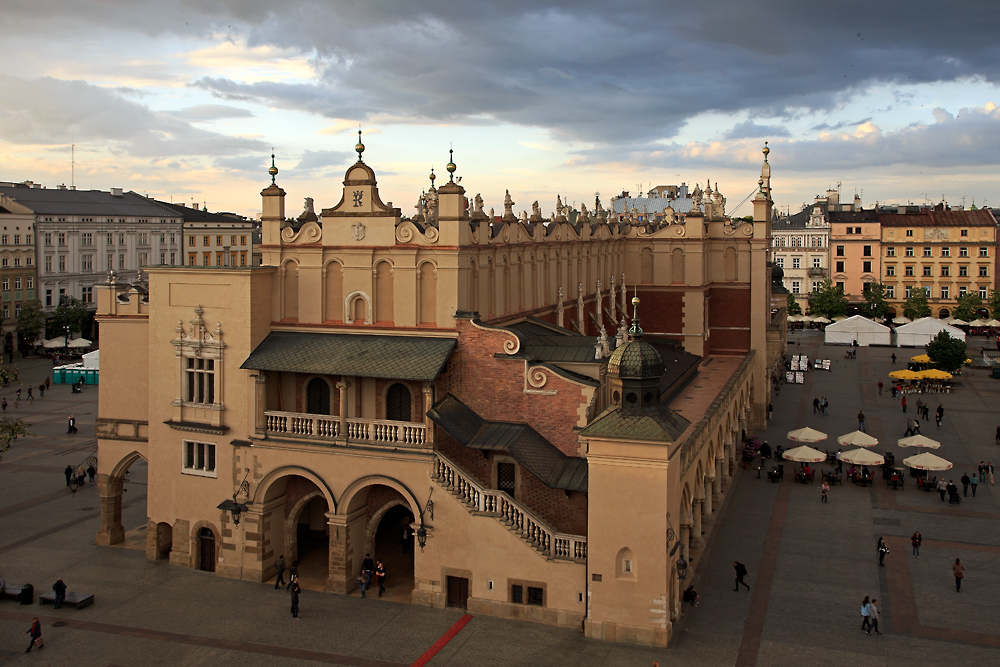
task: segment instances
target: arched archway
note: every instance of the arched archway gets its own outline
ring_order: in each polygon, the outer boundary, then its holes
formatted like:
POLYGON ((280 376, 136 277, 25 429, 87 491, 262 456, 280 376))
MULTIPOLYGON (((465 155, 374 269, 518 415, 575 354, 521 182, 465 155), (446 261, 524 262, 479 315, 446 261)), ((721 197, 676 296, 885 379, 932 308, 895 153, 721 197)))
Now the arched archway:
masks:
POLYGON ((324 379, 320 377, 314 377, 306 384, 306 401, 305 412, 310 414, 331 415, 331 393, 329 383, 324 379))
POLYGON ((405 385, 401 383, 394 383, 388 389, 386 393, 386 420, 396 421, 410 422, 412 414, 412 395, 410 389, 405 385))
MULTIPOLYGON (((100 524, 95 542, 100 546, 109 546, 120 543, 125 539, 126 530, 123 524, 123 499, 130 483, 144 484, 147 477, 146 458, 138 451, 132 451, 120 459, 111 469, 110 473, 99 472, 97 476, 97 485, 100 498, 100 524)), ((161 545, 155 539, 157 530, 155 523, 147 520, 145 495, 135 494, 128 508, 134 519, 141 513, 141 524, 132 527, 142 527, 154 533, 154 549, 147 549, 147 556, 155 560, 161 545)))

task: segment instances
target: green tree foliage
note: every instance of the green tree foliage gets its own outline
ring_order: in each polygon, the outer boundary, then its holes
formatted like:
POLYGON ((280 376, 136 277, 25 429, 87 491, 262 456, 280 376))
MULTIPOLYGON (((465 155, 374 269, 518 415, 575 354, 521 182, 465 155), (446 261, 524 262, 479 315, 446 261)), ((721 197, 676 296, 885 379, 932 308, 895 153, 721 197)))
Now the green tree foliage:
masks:
POLYGON ((9 450, 18 437, 30 436, 34 434, 29 431, 30 424, 25 423, 23 420, 5 416, 0 418, 0 459, 2 459, 4 453, 9 450))
POLYGON ((865 285, 863 296, 866 302, 862 307, 863 314, 867 317, 872 319, 877 318, 884 318, 888 315, 889 309, 889 305, 886 296, 885 286, 880 283, 869 283, 865 285))
POLYGON ((931 310, 928 301, 928 290, 925 288, 914 287, 910 297, 905 301, 903 311, 904 316, 912 320, 930 316, 931 310))
POLYGON ((797 315, 803 313, 800 305, 795 298, 793 294, 789 293, 787 297, 787 315, 797 315))
POLYGON ((78 333, 82 332, 88 321, 88 314, 86 306, 81 300, 71 297, 66 297, 61 300, 59 305, 54 312, 53 317, 53 323, 56 328, 57 335, 64 335, 67 329, 72 333, 78 333))
POLYGON ((30 343, 36 340, 44 330, 45 324, 45 316, 43 312, 41 303, 38 299, 33 299, 22 304, 21 310, 17 320, 16 331, 21 340, 30 343))
POLYGON ((834 286, 830 279, 825 279, 809 296, 810 311, 814 315, 822 315, 828 318, 847 314, 848 300, 844 293, 843 288, 839 286, 834 286))
POLYGON ((951 337, 946 331, 941 331, 931 340, 926 349, 928 355, 934 364, 943 371, 953 372, 963 365, 967 356, 967 350, 965 341, 951 337))
POLYGON ((992 317, 996 319, 1000 319, 1000 292, 994 288, 990 292, 987 305, 992 317))
POLYGON ((963 295, 959 296, 957 305, 952 314, 953 317, 969 322, 979 318, 979 312, 983 307, 983 302, 977 291, 970 291, 963 295))

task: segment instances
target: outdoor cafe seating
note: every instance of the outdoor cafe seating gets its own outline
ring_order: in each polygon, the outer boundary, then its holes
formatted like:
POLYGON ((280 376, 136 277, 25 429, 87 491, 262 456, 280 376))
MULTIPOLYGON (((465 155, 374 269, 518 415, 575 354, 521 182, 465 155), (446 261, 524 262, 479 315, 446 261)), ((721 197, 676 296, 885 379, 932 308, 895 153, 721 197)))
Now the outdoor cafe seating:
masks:
POLYGON ((822 473, 822 479, 831 485, 842 484, 842 475, 834 471, 830 471, 824 470, 822 473))
POLYGON ((885 478, 887 487, 888 489, 890 486, 894 489, 904 487, 905 483, 905 472, 899 469, 890 471, 890 474, 885 478))
POLYGON ((769 470, 767 474, 769 482, 778 482, 783 479, 784 465, 779 463, 775 469, 769 470))
POLYGON ((921 490, 927 492, 936 491, 937 477, 929 478, 925 475, 923 476, 917 476, 916 479, 917 487, 921 490))
POLYGON ((805 484, 814 480, 815 470, 809 466, 805 466, 795 471, 795 479, 799 482, 805 484))
POLYGON ((862 486, 865 486, 873 480, 873 473, 864 466, 860 471, 853 467, 848 472, 848 477, 854 484, 858 484, 862 486))

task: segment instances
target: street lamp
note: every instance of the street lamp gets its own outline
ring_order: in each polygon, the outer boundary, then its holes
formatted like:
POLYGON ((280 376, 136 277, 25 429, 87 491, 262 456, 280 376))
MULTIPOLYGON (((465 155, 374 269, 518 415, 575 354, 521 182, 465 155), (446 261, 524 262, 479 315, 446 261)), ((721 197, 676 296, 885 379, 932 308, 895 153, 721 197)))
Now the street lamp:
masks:
POLYGON ((679 581, 683 582, 686 578, 688 563, 685 559, 683 553, 683 546, 681 549, 681 555, 676 564, 677 572, 679 581))
POLYGON ((231 500, 227 499, 218 505, 217 509, 230 512, 235 526, 239 526, 241 514, 247 512, 248 509, 246 504, 237 502, 237 498, 240 492, 243 492, 248 499, 249 484, 246 478, 250 470, 246 467, 244 479, 235 491, 231 500))

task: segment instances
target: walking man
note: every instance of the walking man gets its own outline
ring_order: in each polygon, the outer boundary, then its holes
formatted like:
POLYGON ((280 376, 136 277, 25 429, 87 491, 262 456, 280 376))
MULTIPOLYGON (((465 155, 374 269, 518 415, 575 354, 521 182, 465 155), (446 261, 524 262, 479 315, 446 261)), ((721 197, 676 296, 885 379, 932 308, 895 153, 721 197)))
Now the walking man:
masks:
POLYGON ((963 488, 963 496, 966 497, 968 496, 968 492, 971 480, 967 473, 963 473, 963 475, 960 480, 962 484, 963 488))
POLYGON ((858 421, 859 425, 858 429, 859 431, 867 433, 865 425, 865 416, 863 411, 859 411, 858 416, 858 421))
POLYGON ((922 541, 922 537, 919 531, 916 531, 911 537, 911 542, 913 554, 912 554, 914 558, 919 558, 920 545, 922 541))
POLYGON ((67 466, 64 472, 66 479, 66 486, 69 487, 71 482, 71 479, 73 475, 73 469, 71 465, 67 465, 67 466))
POLYGON ((961 584, 964 577, 964 567, 961 563, 959 558, 956 558, 953 567, 952 565, 953 572, 955 579, 956 591, 959 592, 961 591, 961 584))
POLYGON ((895 365, 896 361, 896 355, 893 353, 891 356, 891 361, 893 366, 895 365))
POLYGON ((936 425, 939 430, 944 412, 943 407, 940 403, 936 410, 936 425))
POLYGON ((738 591, 741 584, 746 587, 749 592, 750 586, 744 582, 744 577, 748 575, 745 565, 737 561, 734 561, 735 577, 735 586, 734 591, 738 591))
POLYGON ((828 416, 828 407, 829 403, 825 395, 822 399, 821 404, 823 416, 828 416))
POLYGON ((869 597, 865 596, 861 606, 862 625, 861 630, 870 634, 870 604, 869 597))
POLYGON ((991 461, 987 461, 986 468, 986 474, 989 480, 990 485, 993 486, 994 484, 994 475, 993 466, 991 461))
POLYGON ((890 387, 891 393, 891 398, 894 399, 896 398, 897 389, 895 384, 894 384, 890 387))
POLYGON ((30 385, 27 390, 27 400, 29 403, 33 403, 34 398, 33 393, 33 389, 30 385))
POLYGON ((876 635, 883 634, 879 631, 878 626, 879 614, 877 606, 877 599, 872 599, 869 608, 869 616, 870 628, 867 635, 871 635, 873 630, 876 635))
POLYGON ((880 536, 878 541, 877 548, 879 560, 879 566, 884 568, 884 560, 885 556, 890 552, 882 537, 880 536))
POLYGON ((973 497, 975 498, 978 485, 979 485, 979 479, 978 474, 974 472, 970 480, 970 485, 972 492, 973 497))
POLYGON ((86 471, 89 478, 89 482, 93 485, 97 471, 93 465, 89 465, 86 471))
MULTIPOLYGON (((818 412, 820 408, 820 401, 818 397, 814 397, 813 403, 814 413, 818 412)), ((1000 427, 999 425, 997 430, 998 434, 998 444, 1000 444, 1000 427)))
POLYGON ((880 397, 882 394, 883 386, 883 382, 880 378, 877 385, 878 387, 878 393, 880 397))
POLYGON ((376 566, 375 573, 378 590, 378 596, 381 597, 385 590, 385 583, 386 571, 383 562, 379 559, 376 566))
POLYGON ((299 606, 299 599, 300 587, 298 583, 297 577, 293 577, 290 581, 291 587, 291 612, 293 619, 298 620, 299 606))
POLYGON ((289 580, 286 586, 286 591, 293 587, 293 585, 297 585, 298 575, 298 561, 294 559, 289 569, 289 580))
POLYGON ((902 412, 906 414, 907 400, 905 395, 904 395, 901 400, 902 412))
POLYGON ((77 433, 78 429, 75 425, 75 416, 71 414, 68 419, 68 427, 67 434, 73 434, 77 433))
POLYGON ((829 484, 825 481, 824 481, 820 488, 821 490, 821 503, 828 503, 829 484))
POLYGON ((54 585, 53 583, 52 589, 54 593, 54 609, 59 609, 65 597, 67 587, 60 577, 54 585))
POLYGON ((276 591, 281 585, 285 585, 284 574, 286 568, 283 555, 282 554, 275 563, 275 567, 276 579, 274 587, 276 591))
POLYGON ((938 482, 936 487, 940 495, 941 501, 944 502, 946 493, 948 490, 948 485, 942 477, 938 482))
POLYGON ((914 416, 913 421, 913 431, 914 435, 921 434, 920 426, 920 422, 918 418, 914 416))

